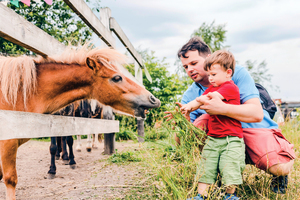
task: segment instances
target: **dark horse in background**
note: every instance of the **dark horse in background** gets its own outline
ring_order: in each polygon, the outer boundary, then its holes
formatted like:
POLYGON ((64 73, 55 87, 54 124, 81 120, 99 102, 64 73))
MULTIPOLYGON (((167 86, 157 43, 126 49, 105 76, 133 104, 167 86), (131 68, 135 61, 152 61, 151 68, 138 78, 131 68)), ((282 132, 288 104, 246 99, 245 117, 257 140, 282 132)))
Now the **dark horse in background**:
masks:
MULTIPOLYGON (((160 101, 144 88, 128 78, 122 73, 118 66, 124 61, 124 56, 115 50, 109 49, 92 49, 92 45, 88 44, 77 49, 67 48, 63 54, 57 56, 41 57, 32 57, 28 56, 14 57, 6 57, 0 56, 0 109, 30 112, 35 113, 52 114, 70 104, 79 100, 88 99, 95 99, 104 105, 108 105, 114 109, 132 116, 141 117, 145 118, 145 109, 160 107, 160 101)), ((0 140, 0 177, 6 185, 6 199, 15 200, 15 193, 18 180, 16 164, 17 154, 18 147, 30 139, 10 139, 10 140, 0 140)))
MULTIPOLYGON (((64 137, 51 137, 51 143, 50 147, 51 161, 50 168, 48 172, 48 179, 52 179, 54 178, 56 173, 56 169, 55 160, 59 160, 60 158, 60 153, 62 153, 61 156, 62 160, 65 165, 70 165, 70 168, 75 169, 76 167, 75 157, 73 151, 73 145, 74 141, 73 136, 66 136, 64 137), (67 149, 67 145, 69 150, 69 155, 67 149)), ((102 110, 103 106, 102 105, 98 103, 96 104, 94 109, 92 108, 91 101, 86 99, 87 100, 82 100, 78 102, 73 103, 62 109, 53 114, 55 115, 70 116, 76 117, 95 118, 103 118, 103 117, 107 118, 109 116, 102 116, 102 110)), ((81 137, 81 135, 77 135, 77 137, 81 137)), ((89 152, 92 150, 86 150, 89 152)))

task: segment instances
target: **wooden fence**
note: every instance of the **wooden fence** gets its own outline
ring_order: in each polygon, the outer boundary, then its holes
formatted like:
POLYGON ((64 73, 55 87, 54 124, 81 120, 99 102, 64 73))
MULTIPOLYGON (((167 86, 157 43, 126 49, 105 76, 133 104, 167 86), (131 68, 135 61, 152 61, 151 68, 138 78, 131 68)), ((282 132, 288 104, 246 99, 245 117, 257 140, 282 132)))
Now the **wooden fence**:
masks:
MULTIPOLYGON (((32 138, 57 136, 78 135, 83 135, 95 133, 107 133, 104 137, 105 153, 110 154, 114 153, 115 139, 114 132, 119 132, 119 122, 112 120, 89 119, 39 114, 13 111, 2 111, 0 113, 0 140, 19 138, 32 138)), ((49 55, 62 53, 66 47, 54 38, 17 14, 13 10, 0 3, 0 37, 26 48, 35 53, 45 57, 49 55)), ((64 0, 67 5, 82 19, 107 46, 115 48, 115 39, 112 34, 113 32, 129 52, 135 60, 135 77, 131 74, 123 67, 122 72, 134 81, 142 85, 142 68, 144 68, 141 56, 135 49, 118 24, 115 19, 111 17, 111 12, 109 8, 100 8, 100 21, 83 0, 64 0)), ((143 129, 144 123, 143 119, 138 119, 138 129, 139 135, 144 136, 143 129)), ((138 141, 144 141, 140 137, 138 141)))

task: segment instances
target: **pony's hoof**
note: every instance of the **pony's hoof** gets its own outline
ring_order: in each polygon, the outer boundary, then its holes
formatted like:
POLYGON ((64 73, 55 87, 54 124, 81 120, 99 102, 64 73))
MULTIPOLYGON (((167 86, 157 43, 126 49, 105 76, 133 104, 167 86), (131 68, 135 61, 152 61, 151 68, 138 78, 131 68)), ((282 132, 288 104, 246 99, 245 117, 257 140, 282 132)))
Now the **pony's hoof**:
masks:
POLYGON ((72 169, 75 169, 76 168, 76 164, 72 164, 74 165, 70 165, 71 170, 72 169))
POLYGON ((91 152, 92 150, 92 148, 88 147, 90 148, 86 148, 87 152, 91 152))
POLYGON ((69 165, 69 160, 62 160, 64 165, 69 165))
POLYGON ((55 174, 48 174, 48 179, 54 179, 55 178, 55 174))
POLYGON ((60 158, 60 156, 55 156, 55 160, 59 160, 60 158))

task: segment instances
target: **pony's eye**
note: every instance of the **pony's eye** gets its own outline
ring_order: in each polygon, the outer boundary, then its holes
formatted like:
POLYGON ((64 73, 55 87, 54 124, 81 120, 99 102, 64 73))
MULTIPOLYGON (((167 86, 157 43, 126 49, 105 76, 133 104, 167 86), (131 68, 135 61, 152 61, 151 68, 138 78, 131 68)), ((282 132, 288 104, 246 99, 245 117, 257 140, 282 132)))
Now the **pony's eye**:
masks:
POLYGON ((118 82, 122 81, 122 77, 118 75, 116 75, 116 76, 112 78, 113 83, 114 82, 118 82))

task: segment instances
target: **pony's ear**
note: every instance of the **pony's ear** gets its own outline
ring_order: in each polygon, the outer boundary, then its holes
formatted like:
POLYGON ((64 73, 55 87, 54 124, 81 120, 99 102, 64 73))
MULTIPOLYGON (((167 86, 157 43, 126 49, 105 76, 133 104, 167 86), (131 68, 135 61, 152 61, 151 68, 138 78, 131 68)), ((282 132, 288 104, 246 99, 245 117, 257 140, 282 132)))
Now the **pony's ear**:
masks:
POLYGON ((87 57, 86 60, 87 66, 93 70, 96 70, 96 61, 94 59, 87 57))

